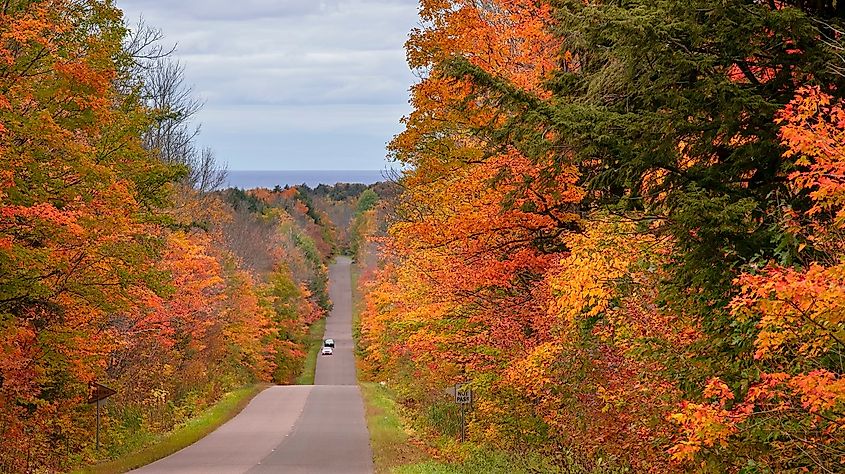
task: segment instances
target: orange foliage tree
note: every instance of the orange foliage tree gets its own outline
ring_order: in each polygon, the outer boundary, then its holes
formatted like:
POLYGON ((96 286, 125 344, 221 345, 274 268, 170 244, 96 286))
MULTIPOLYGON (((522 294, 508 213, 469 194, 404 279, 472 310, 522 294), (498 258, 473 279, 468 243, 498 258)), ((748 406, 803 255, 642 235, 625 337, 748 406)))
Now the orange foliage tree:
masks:
POLYGON ((109 314, 132 307, 134 293, 147 291, 154 276, 154 258, 161 246, 150 223, 163 202, 165 184, 176 174, 148 157, 137 139, 148 120, 136 97, 120 93, 115 86, 125 79, 119 67, 124 30, 119 10, 104 2, 54 1, 6 2, 0 16, 0 152, 3 164, 0 182, 0 314, 2 335, 0 365, 0 457, 9 471, 27 471, 39 466, 57 468, 53 446, 80 443, 87 430, 79 418, 87 414, 80 406, 87 396, 86 384, 104 369, 106 355, 117 343, 108 327, 109 314))

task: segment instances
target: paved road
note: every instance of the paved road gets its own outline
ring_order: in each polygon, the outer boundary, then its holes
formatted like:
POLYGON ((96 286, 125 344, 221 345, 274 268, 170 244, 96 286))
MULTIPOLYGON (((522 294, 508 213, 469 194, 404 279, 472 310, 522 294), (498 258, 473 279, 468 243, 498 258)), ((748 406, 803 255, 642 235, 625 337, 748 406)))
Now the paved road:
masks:
POLYGON ((173 473, 187 474, 272 473, 371 473, 373 469, 369 437, 364 418, 363 403, 357 386, 351 330, 351 298, 350 259, 340 258, 330 268, 330 294, 334 307, 327 321, 326 337, 336 340, 335 354, 331 356, 319 356, 314 386, 274 386, 262 392, 237 416, 203 439, 171 456, 133 472, 144 474, 173 473))
POLYGON ((314 380, 316 385, 357 385, 356 371, 354 353, 354 345, 352 337, 352 319, 351 282, 350 269, 351 261, 347 258, 338 258, 337 262, 329 268, 330 289, 330 296, 333 306, 331 316, 327 318, 325 334, 324 338, 332 338, 335 342, 334 354, 330 356, 319 356, 314 380))

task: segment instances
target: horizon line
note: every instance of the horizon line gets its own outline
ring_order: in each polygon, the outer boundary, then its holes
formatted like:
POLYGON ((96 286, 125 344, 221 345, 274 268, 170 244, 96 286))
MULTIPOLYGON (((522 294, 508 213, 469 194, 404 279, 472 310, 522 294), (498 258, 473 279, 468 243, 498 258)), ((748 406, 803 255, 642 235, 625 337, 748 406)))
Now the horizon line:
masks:
POLYGON ((286 171, 284 172, 293 171, 308 171, 312 172, 316 171, 321 172, 350 171, 354 172, 359 171, 389 171, 389 169, 282 169, 265 168, 261 169, 227 169, 224 171, 286 171))

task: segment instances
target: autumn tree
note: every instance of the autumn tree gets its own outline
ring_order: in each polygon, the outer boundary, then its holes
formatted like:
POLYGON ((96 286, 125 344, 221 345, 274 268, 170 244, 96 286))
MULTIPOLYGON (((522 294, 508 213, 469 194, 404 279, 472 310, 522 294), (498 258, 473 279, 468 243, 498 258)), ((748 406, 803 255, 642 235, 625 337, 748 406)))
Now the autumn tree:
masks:
POLYGON ((3 164, 0 229, 2 236, 0 313, 2 317, 2 361, 0 367, 0 425, 4 470, 27 471, 40 467, 62 469, 61 458, 50 448, 57 443, 78 447, 86 434, 78 418, 87 415, 80 405, 87 395, 87 383, 104 370, 106 354, 115 342, 107 328, 110 314, 130 307, 135 293, 154 292, 157 272, 152 264, 163 246, 156 230, 150 226, 165 203, 167 183, 178 177, 178 172, 148 157, 139 140, 148 118, 136 93, 119 93, 117 85, 126 80, 122 42, 125 31, 119 11, 105 1, 5 1, 0 17, 0 148, 3 164))

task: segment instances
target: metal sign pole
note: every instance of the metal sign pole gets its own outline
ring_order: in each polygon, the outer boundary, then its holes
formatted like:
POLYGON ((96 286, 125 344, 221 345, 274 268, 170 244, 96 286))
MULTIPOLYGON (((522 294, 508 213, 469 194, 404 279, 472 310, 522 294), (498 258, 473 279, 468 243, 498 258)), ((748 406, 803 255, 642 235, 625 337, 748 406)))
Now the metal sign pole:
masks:
POLYGON ((461 410, 460 409, 461 419, 461 442, 464 443, 465 441, 465 412, 464 405, 465 407, 464 403, 460 404, 461 410))
POLYGON ((100 443, 100 401, 96 401, 96 448, 97 452, 99 451, 100 443))
POLYGON ((100 441, 100 404, 109 397, 117 393, 115 390, 95 382, 89 382, 89 393, 88 404, 96 403, 96 443, 95 441, 96 450, 99 451, 100 441))

